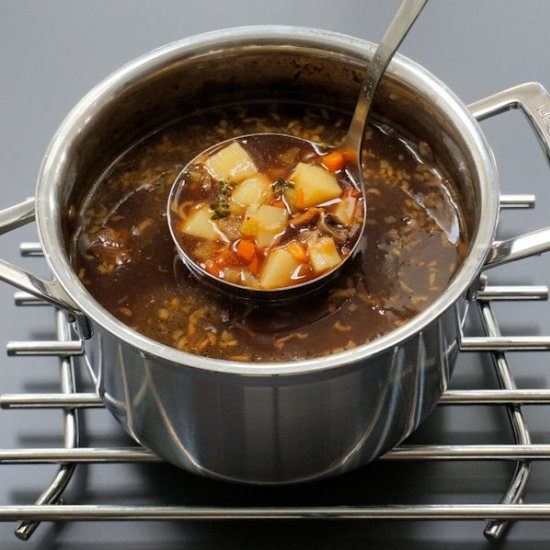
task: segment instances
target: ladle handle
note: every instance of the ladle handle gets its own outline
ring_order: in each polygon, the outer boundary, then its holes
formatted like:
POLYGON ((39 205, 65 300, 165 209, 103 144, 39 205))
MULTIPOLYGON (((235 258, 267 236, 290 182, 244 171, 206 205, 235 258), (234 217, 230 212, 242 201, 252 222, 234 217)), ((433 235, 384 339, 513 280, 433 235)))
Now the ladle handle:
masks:
MULTIPOLYGON (((38 297, 67 312, 73 320, 76 320, 79 331, 83 337, 88 337, 90 330, 87 320, 56 280, 43 279, 19 267, 0 259, 0 279, 33 295, 38 297)), ((0 236, 33 221, 35 217, 35 198, 30 198, 18 204, 0 211, 0 236)))
POLYGON ((390 61, 427 2, 427 0, 403 0, 386 31, 368 67, 360 89, 359 95, 350 125, 345 140, 345 146, 355 151, 360 151, 367 119, 375 93, 378 84, 390 61))
MULTIPOLYGON (((500 92, 469 105, 470 110, 476 119, 482 120, 511 109, 519 108, 524 112, 536 133, 547 157, 550 162, 550 96, 546 90, 541 84, 534 82, 519 85, 500 92)), ((509 239, 493 243, 490 254, 485 264, 486 268, 493 267, 530 256, 550 251, 550 226, 544 228, 509 239)))

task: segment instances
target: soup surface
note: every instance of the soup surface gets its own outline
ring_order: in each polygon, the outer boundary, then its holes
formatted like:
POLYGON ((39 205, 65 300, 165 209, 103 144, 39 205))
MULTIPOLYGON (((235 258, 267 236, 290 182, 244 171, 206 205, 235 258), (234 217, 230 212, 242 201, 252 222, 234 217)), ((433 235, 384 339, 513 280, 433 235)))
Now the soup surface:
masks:
POLYGON ((394 329, 427 307, 447 286, 466 252, 467 240, 459 209, 461 200, 444 169, 435 163, 429 144, 409 138, 384 123, 371 124, 367 131, 363 161, 367 190, 366 249, 337 280, 316 296, 279 307, 244 303, 213 290, 195 280, 179 259, 167 225, 167 202, 170 189, 181 170, 197 154, 220 141, 246 134, 265 132, 285 133, 338 147, 345 133, 348 117, 342 113, 303 104, 259 103, 232 106, 197 113, 162 129, 128 150, 103 174, 80 204, 75 204, 69 209, 71 260, 80 279, 100 304, 125 324, 148 337, 181 350, 210 357, 246 361, 281 361, 322 356, 356 347, 394 329))

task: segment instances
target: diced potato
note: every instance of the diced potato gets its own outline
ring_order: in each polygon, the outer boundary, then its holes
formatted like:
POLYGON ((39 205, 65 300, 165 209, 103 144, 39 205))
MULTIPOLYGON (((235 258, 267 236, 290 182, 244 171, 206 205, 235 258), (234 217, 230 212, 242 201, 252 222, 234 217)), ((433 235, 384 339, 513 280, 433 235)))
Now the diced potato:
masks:
POLYGON ((226 181, 230 183, 239 183, 252 176, 257 172, 256 166, 251 158, 242 146, 238 142, 233 142, 209 158, 205 163, 205 167, 212 177, 220 181, 226 181))
POLYGON ((271 252, 264 264, 260 274, 260 287, 267 289, 273 289, 288 286, 292 280, 292 276, 301 265, 285 248, 280 248, 271 252))
POLYGON ((331 213, 340 223, 346 226, 351 226, 354 220, 354 213, 357 199, 349 195, 342 199, 334 208, 331 213))
POLYGON ((286 209, 276 207, 269 205, 262 205, 258 207, 253 206, 248 209, 246 217, 241 226, 241 234, 255 237, 258 247, 263 248, 273 245, 286 229, 288 220, 288 213, 286 209))
POLYGON ((311 265, 315 274, 319 274, 329 270, 337 266, 342 261, 337 250, 334 240, 330 237, 322 237, 317 239, 310 239, 307 243, 308 253, 311 265))
POLYGON ((294 188, 297 195, 301 195, 303 199, 300 207, 305 208, 319 204, 337 198, 342 194, 342 190, 336 179, 336 177, 320 166, 307 164, 299 162, 288 179, 294 183, 294 188))
POLYGON ((216 230, 215 222, 211 218, 213 213, 207 204, 191 212, 190 216, 186 219, 182 225, 182 231, 189 235, 209 240, 220 240, 220 236, 216 230))
POLYGON ((292 211, 296 211, 296 192, 294 188, 289 188, 285 190, 284 195, 287 204, 288 204, 292 211))
POLYGON ((241 223, 240 231, 243 236, 253 237, 255 238, 258 231, 258 220, 254 216, 255 210, 251 211, 251 209, 249 209, 245 218, 242 224, 241 223))
POLYGON ((247 207, 253 205, 259 205, 264 203, 269 196, 271 182, 264 174, 257 174, 242 182, 235 190, 232 195, 232 201, 242 207, 247 207))

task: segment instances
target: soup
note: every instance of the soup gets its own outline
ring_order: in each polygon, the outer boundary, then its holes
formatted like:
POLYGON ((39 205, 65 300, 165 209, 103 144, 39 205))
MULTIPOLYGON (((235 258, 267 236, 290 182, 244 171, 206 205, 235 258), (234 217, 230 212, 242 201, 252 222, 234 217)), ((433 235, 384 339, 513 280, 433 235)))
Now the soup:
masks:
POLYGON ((279 134, 254 134, 219 144, 201 154, 184 169, 177 179, 170 198, 169 218, 173 234, 185 259, 189 259, 210 275, 235 285, 264 290, 274 290, 303 283, 327 275, 352 254, 363 226, 364 214, 362 194, 346 168, 355 155, 352 151, 327 149, 291 136, 279 134))
POLYGON ((347 129, 348 116, 335 110, 303 104, 263 103, 234 105, 196 113, 163 128, 129 149, 102 175, 81 202, 70 207, 71 262, 83 284, 104 308, 131 328, 148 337, 181 350, 210 357, 243 361, 284 361, 329 355, 364 344, 400 326, 431 304, 448 285, 465 254, 468 240, 460 209, 461 198, 445 170, 433 157, 429 144, 420 141, 381 121, 369 125, 364 146, 363 172, 367 187, 366 247, 334 282, 319 294, 282 307, 244 303, 204 286, 190 274, 179 259, 168 228, 166 212, 169 191, 185 165, 197 154, 223 140, 247 134, 266 132, 287 134, 338 147, 347 129))

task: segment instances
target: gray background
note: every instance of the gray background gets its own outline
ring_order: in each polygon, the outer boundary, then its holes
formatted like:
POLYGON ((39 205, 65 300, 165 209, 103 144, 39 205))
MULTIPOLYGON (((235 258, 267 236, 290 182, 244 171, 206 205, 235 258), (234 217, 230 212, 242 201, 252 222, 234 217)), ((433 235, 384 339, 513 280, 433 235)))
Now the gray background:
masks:
MULTIPOLYGON (((68 111, 88 89, 123 63, 153 48, 186 36, 223 27, 257 24, 293 24, 330 29, 377 42, 399 3, 351 0, 195 1, 32 1, 0 0, 0 207, 6 207, 32 194, 40 160, 54 131, 68 111)), ((356 473, 314 486, 283 490, 246 489, 202 480, 167 466, 93 466, 80 468, 67 500, 71 502, 101 503, 234 504, 342 504, 395 502, 497 502, 513 469, 509 464, 403 465, 376 464, 356 473)), ((482 538, 480 522, 403 523, 311 522, 222 524, 218 523, 77 523, 63 526, 43 525, 28 544, 13 538, 13 524, 0 524, 0 549, 103 549, 310 548, 359 548, 474 549, 490 547, 482 538)), ((550 67, 547 44, 550 25, 550 2, 541 0, 431 0, 401 50, 444 80, 467 103, 522 81, 537 80, 550 89, 550 67)), ((504 192, 536 192, 539 201, 536 211, 503 213, 501 235, 507 236, 548 223, 550 192, 548 168, 533 135, 518 112, 483 123, 498 161, 504 192)), ((437 410, 415 437, 416 442, 482 443, 511 442, 503 411, 480 407, 474 410, 437 410)), ((0 448, 50 446, 60 444, 60 413, 0 411, 0 448)), ((27 391, 57 391, 54 360, 9 359, 0 355, 0 392, 27 391)), ((0 284, 0 341, 50 336, 52 311, 14 309, 11 289, 0 284)), ((0 471, 0 504, 31 503, 54 471, 53 467, 1 466, 0 471)), ((528 334, 550 333, 548 304, 522 304, 497 308, 505 332, 528 334)), ((491 273, 492 282, 550 283, 548 258, 536 258, 491 273)), ((540 549, 548 547, 550 524, 522 522, 513 527, 501 549, 540 549)), ((510 359, 520 386, 543 387, 549 383, 546 355, 516 354, 510 359)), ((130 443, 104 411, 90 411, 85 417, 89 445, 117 445, 130 443)), ((461 357, 453 383, 456 388, 496 384, 488 362, 476 356, 461 357)), ((18 259, 18 242, 36 239, 33 225, 1 238, 1 256, 43 273, 48 272, 39 260, 18 259)), ((550 502, 550 467, 536 463, 529 486, 528 502, 550 502)), ((550 442, 547 408, 531 408, 526 412, 535 442, 550 442)))

